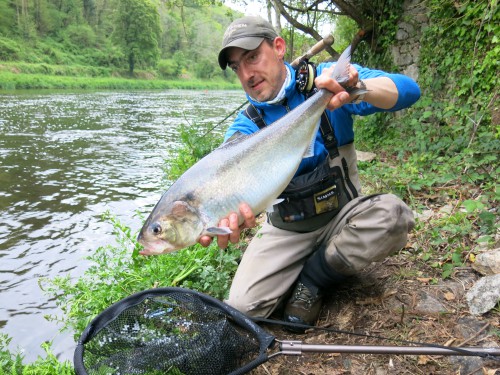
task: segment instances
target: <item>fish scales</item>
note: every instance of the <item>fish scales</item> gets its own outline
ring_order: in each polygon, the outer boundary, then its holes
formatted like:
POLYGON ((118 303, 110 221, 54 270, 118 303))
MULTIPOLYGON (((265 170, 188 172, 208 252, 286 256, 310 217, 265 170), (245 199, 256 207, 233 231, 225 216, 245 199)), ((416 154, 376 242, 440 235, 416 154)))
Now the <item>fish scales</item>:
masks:
MULTIPOLYGON (((223 145, 206 156, 183 174, 164 194, 152 212, 139 236, 139 240, 152 254, 174 251, 195 244, 202 235, 211 233, 206 229, 216 227, 220 219, 227 216, 231 212, 238 212, 239 203, 246 202, 255 213, 261 212, 269 206, 285 188, 293 177, 307 148, 316 134, 320 117, 333 94, 325 90, 321 90, 307 101, 276 122, 251 135, 245 136, 223 145), (185 223, 189 225, 192 221, 181 223, 169 230, 183 232, 170 248, 164 244, 164 240, 156 238, 152 241, 146 241, 149 236, 147 232, 154 232, 151 228, 151 224, 165 222, 174 209, 175 202, 184 202, 195 211, 200 221, 193 226, 194 233, 186 235, 185 223)), ((171 221, 179 219, 174 217, 171 221)))
POLYGON ((231 142, 214 151, 200 163, 199 171, 200 185, 196 190, 201 202, 199 206, 214 217, 237 210, 238 205, 243 201, 249 204, 255 212, 261 212, 282 192, 295 173, 305 151, 315 136, 320 117, 332 93, 325 92, 312 101, 302 110, 292 113, 294 118, 287 118, 275 123, 252 135, 231 142), (221 208, 221 202, 229 199, 234 196, 233 203, 228 212, 219 212, 221 208), (217 159, 218 163, 211 173, 205 173, 216 163, 212 161, 217 159), (221 198, 213 198, 214 192, 221 198))

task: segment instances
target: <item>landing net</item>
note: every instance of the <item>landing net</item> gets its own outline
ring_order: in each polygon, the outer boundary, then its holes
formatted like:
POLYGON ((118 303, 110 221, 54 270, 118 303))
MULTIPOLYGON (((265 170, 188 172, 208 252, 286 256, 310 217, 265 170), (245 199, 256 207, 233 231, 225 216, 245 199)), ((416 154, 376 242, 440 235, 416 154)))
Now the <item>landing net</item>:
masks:
POLYGON ((180 288, 159 288, 138 293, 116 303, 104 311, 92 321, 82 334, 76 349, 74 358, 75 370, 78 375, 110 374, 244 374, 268 359, 266 352, 275 339, 244 315, 227 305, 213 298, 194 291, 180 288))

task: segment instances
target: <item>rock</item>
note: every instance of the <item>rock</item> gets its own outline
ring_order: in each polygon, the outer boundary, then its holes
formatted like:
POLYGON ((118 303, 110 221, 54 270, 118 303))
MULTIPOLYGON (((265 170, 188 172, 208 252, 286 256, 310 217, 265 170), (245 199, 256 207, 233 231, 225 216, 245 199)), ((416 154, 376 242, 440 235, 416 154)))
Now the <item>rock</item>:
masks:
POLYGON ((462 356, 460 357, 450 357, 450 362, 459 365, 459 369, 456 375, 468 375, 476 373, 480 374, 481 370, 484 366, 484 362, 481 358, 477 357, 470 357, 462 356))
POLYGON ((403 29, 399 29, 396 34, 396 40, 398 40, 399 41, 408 39, 408 33, 407 31, 403 29))
POLYGON ((455 333, 462 337, 464 341, 465 340, 469 340, 472 336, 476 338, 476 340, 481 340, 485 338, 489 335, 488 329, 483 329, 487 322, 478 318, 469 316, 465 316, 458 319, 455 327, 453 328, 457 331, 455 333), (477 333, 481 331, 480 335, 477 333))
POLYGON ((414 310, 418 313, 429 314, 435 314, 444 312, 448 312, 445 306, 435 298, 424 292, 420 293, 419 300, 414 310))
POLYGON ((414 215, 414 217, 420 221, 428 221, 434 215, 434 211, 432 210, 425 210, 420 213, 413 211, 414 215))
POLYGON ((474 315, 480 315, 485 313, 492 309, 500 299, 500 274, 495 274, 497 275, 486 276, 478 280, 466 294, 466 299, 469 305, 469 311, 474 315))
POLYGON ((418 66, 414 63, 410 65, 403 70, 403 74, 404 74, 412 78, 416 81, 418 81, 419 73, 418 66))
POLYGON ((446 204, 439 209, 439 213, 445 216, 449 216, 453 211, 454 210, 454 206, 450 204, 446 204))
POLYGON ((376 154, 371 152, 365 152, 357 150, 356 151, 358 161, 362 161, 367 162, 373 161, 376 158, 376 154))
POLYGON ((500 274, 500 250, 497 250, 488 252, 482 253, 477 255, 474 263, 472 263, 472 268, 484 275, 489 275, 500 274))
MULTIPOLYGON (((485 348, 490 347, 498 347, 498 344, 493 341, 488 340, 491 330, 495 328, 490 324, 486 330, 485 325, 487 322, 478 318, 467 316, 457 320, 457 323, 454 328, 455 332, 454 333, 463 340, 468 340, 474 338, 470 346, 477 346, 472 344, 475 342, 481 342, 480 346, 485 348)), ((486 358, 459 356, 450 356, 450 362, 458 367, 457 372, 453 373, 459 375, 482 374, 486 374, 485 370, 491 360, 486 358)))

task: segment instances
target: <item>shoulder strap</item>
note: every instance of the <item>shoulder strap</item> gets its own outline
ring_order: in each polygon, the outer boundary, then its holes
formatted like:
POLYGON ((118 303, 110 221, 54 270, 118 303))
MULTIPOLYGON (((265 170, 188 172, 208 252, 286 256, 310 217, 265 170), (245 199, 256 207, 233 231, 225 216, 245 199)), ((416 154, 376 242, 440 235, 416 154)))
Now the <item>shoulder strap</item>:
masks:
POLYGON ((338 146, 338 142, 335 135, 333 126, 331 124, 327 115, 326 111, 324 111, 321 116, 320 129, 325 146, 328 151, 330 158, 334 158, 339 156, 338 146))
POLYGON ((262 116, 257 109, 251 102, 246 108, 242 115, 244 115, 257 125, 259 129, 265 128, 266 124, 262 116))

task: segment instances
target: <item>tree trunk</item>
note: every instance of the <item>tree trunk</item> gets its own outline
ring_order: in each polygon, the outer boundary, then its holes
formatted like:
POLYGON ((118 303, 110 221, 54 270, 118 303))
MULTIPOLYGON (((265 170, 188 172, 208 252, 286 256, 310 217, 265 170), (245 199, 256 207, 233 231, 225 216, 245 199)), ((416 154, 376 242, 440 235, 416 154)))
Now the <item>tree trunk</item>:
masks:
POLYGON ((135 64, 135 58, 134 53, 130 53, 129 56, 128 63, 129 61, 129 73, 130 77, 133 77, 133 75, 135 64))

